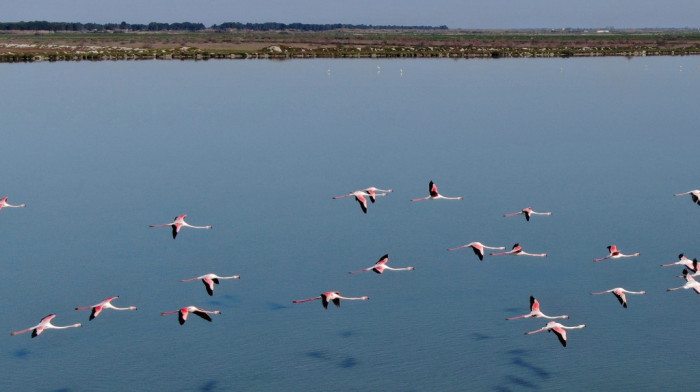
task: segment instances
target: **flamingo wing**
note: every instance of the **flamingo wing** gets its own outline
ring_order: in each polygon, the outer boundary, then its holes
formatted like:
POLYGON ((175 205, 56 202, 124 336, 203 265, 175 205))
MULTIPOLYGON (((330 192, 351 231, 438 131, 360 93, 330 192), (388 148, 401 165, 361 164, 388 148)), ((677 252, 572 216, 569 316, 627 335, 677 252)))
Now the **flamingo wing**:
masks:
POLYGON ((625 293, 620 291, 613 291, 613 293, 617 298, 621 305, 625 308, 627 308, 626 297, 625 293))
POLYGON ((43 326, 39 326, 41 327, 34 328, 32 331, 31 339, 32 338, 34 338, 41 334, 43 332, 44 328, 43 326))
POLYGON ((389 258, 388 254, 386 254, 380 258, 376 263, 378 265, 383 265, 387 263, 389 259, 389 258))
POLYGON ((384 271, 385 267, 382 265, 378 265, 371 269, 378 274, 382 274, 384 271))
POLYGON ((367 211, 367 201, 364 197, 360 195, 356 195, 355 198, 357 200, 361 207, 362 210, 366 215, 367 211))
POLYGON ((92 310, 91 314, 89 318, 90 321, 97 317, 101 312, 103 310, 103 306, 99 305, 101 306, 96 306, 92 308, 92 310))
POLYGON ((178 320, 180 325, 183 325, 186 321, 188 317, 188 311, 186 310, 180 310, 178 313, 178 320))
POLYGON ((325 309, 327 309, 329 303, 328 298, 325 294, 321 294, 322 304, 325 309))
POLYGON ((214 283, 211 279, 207 278, 203 279, 202 280, 208 293, 211 297, 213 295, 214 287, 214 283))
POLYGON ((694 203, 700 205, 700 196, 699 198, 697 194, 691 193, 691 197, 694 203))
POLYGON ((554 332, 555 336, 556 335, 563 347, 566 347, 567 343, 567 339, 566 330, 557 326, 553 327, 550 331, 554 332))
POLYGON ((178 226, 173 224, 172 227, 172 235, 173 239, 175 239, 179 231, 179 227, 178 226))
POLYGON ((370 194, 369 195, 369 196, 371 203, 375 203, 376 198, 376 194, 374 190, 370 189, 369 189, 365 191, 370 194))
POLYGON ((338 298, 334 298, 332 301, 333 303, 336 307, 340 307, 340 299, 338 298))
POLYGON ((483 249, 477 248, 479 247, 472 246, 472 248, 475 254, 480 259, 478 260, 483 261, 484 255, 483 249))
POLYGON ((195 311, 191 313, 193 313, 198 316, 210 322, 212 321, 211 317, 206 313, 201 311, 195 311))
POLYGON ((435 197, 439 196, 439 194, 437 186, 431 181, 430 180, 429 187, 430 197, 435 197))
POLYGON ((536 311, 534 312, 540 311, 540 305, 537 299, 535 299, 532 295, 530 298, 530 308, 531 312, 536 311))

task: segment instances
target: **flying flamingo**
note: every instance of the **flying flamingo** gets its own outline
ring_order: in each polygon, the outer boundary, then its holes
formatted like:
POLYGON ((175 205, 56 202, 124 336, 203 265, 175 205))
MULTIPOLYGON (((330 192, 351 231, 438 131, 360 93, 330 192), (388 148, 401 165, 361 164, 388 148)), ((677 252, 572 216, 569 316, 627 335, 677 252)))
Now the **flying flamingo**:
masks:
POLYGON ((594 259, 594 262, 599 262, 608 259, 626 258, 639 256, 640 254, 639 252, 632 254, 623 254, 617 249, 616 245, 611 245, 607 247, 609 251, 609 255, 605 257, 597 259, 594 259))
POLYGON ((389 259, 388 253, 379 259, 373 266, 357 271, 352 271, 348 273, 354 274, 371 270, 378 274, 382 274, 386 270, 399 271, 414 270, 414 267, 393 268, 388 266, 387 263, 389 259))
POLYGON ((522 247, 517 243, 512 246, 511 251, 505 252, 494 253, 490 253, 491 256, 512 255, 515 256, 526 256, 543 257, 547 257, 547 253, 536 254, 532 254, 522 251, 522 247))
POLYGON ((627 309, 627 302, 625 294, 645 294, 647 291, 641 291, 637 292, 633 291, 629 291, 621 287, 617 287, 612 289, 600 292, 589 293, 592 295, 598 295, 610 293, 613 293, 623 307, 627 309))
POLYGON ((84 310, 93 309, 89 318, 90 321, 97 317, 104 309, 125 310, 137 310, 137 306, 131 306, 123 308, 116 307, 110 302, 120 297, 116 296, 112 296, 114 297, 110 297, 95 305, 84 307, 76 307, 75 310, 84 310))
POLYGON ((9 197, 4 197, 0 199, 0 210, 3 208, 17 208, 26 207, 26 204, 14 205, 12 205, 7 202, 8 198, 9 197))
POLYGON ((471 242, 471 243, 454 248, 446 249, 449 251, 453 251, 457 250, 471 247, 476 255, 478 256, 479 260, 483 261, 484 255, 485 254, 484 249, 504 250, 506 247, 494 247, 486 246, 479 242, 471 242))
POLYGON ((12 332, 10 336, 13 336, 27 332, 32 331, 31 337, 34 338, 41 334, 44 330, 49 329, 64 329, 83 326, 79 323, 75 324, 66 326, 56 326, 51 324, 51 320, 57 316, 55 314, 51 314, 41 319, 40 323, 35 326, 20 331, 12 332))
POLYGON ((174 240, 182 227, 186 227, 198 229, 212 229, 212 225, 204 226, 193 226, 184 221, 187 215, 181 215, 176 217, 172 223, 161 224, 157 225, 150 225, 150 227, 157 227, 172 226, 172 236, 174 240))
POLYGON ((344 297, 340 295, 340 292, 334 291, 336 292, 331 291, 320 294, 320 296, 307 299, 293 301, 293 303, 300 303, 312 301, 321 299, 323 307, 327 309, 329 303, 332 301, 335 306, 340 307, 340 299, 347 300, 368 300, 369 298, 368 296, 358 297, 344 297))
POLYGON ((440 194, 436 185, 431 181, 429 183, 429 190, 430 194, 429 196, 415 199, 411 199, 410 201, 414 202, 416 201, 431 200, 441 199, 454 200, 461 200, 464 198, 462 197, 446 197, 440 194))
POLYGON ((700 190, 693 190, 686 192, 682 193, 674 194, 674 196, 682 196, 688 194, 690 194, 691 197, 693 202, 699 205, 700 205, 700 190))
POLYGON ((693 271, 698 271, 697 264, 697 259, 692 260, 686 257, 685 257, 683 253, 682 253, 678 255, 679 261, 671 263, 665 264, 661 264, 662 267, 666 267, 671 266, 680 265, 693 271))
POLYGON ((565 326, 561 324, 554 321, 551 321, 546 324, 546 326, 537 330, 524 333, 528 335, 545 331, 554 332, 557 337, 563 346, 566 347, 567 343, 567 336, 566 329, 579 329, 587 327, 585 324, 574 326, 565 326))
POLYGON ((343 196, 334 196, 333 199, 339 199, 354 196, 356 201, 358 202, 362 210, 366 215, 368 206, 366 197, 384 196, 386 194, 376 194, 373 196, 369 193, 361 190, 359 191, 355 191, 343 196))
POLYGON ((167 312, 160 313, 162 316, 169 315, 174 313, 178 313, 178 318, 180 325, 183 325, 187 319, 190 313, 194 314, 210 322, 212 321, 211 317, 207 314, 221 314, 219 310, 213 311, 206 310, 193 306, 188 306, 178 310, 167 312))
POLYGON ((523 214, 524 215, 525 215, 526 220, 529 221, 532 214, 533 215, 552 215, 552 212, 538 212, 534 211, 531 207, 527 207, 520 211, 519 212, 504 214, 504 217, 510 217, 523 214))
POLYGON ((369 196, 371 203, 375 203, 376 197, 381 196, 385 196, 389 193, 394 191, 392 189, 384 190, 374 187, 369 187, 362 190, 360 191, 363 191, 369 194, 369 196), (377 192, 381 192, 382 193, 377 193, 377 192))
POLYGON ((219 284, 219 279, 240 279, 239 275, 230 276, 226 276, 222 277, 212 273, 209 273, 199 277, 182 280, 180 282, 185 282, 197 280, 201 279, 209 295, 212 296, 213 294, 215 284, 219 284))
POLYGON ((523 315, 514 317, 506 318, 506 320, 511 320, 525 318, 538 318, 557 319, 561 318, 562 319, 568 319, 569 317, 568 315, 554 316, 548 316, 541 312, 540 307, 539 301, 532 296, 530 296, 530 313, 523 315))
POLYGON ((686 282, 683 286, 672 288, 668 288, 667 291, 673 291, 681 289, 691 289, 691 288, 698 294, 700 294, 700 282, 698 282, 692 277, 694 276, 689 275, 687 270, 685 268, 683 271, 683 277, 685 278, 686 282))

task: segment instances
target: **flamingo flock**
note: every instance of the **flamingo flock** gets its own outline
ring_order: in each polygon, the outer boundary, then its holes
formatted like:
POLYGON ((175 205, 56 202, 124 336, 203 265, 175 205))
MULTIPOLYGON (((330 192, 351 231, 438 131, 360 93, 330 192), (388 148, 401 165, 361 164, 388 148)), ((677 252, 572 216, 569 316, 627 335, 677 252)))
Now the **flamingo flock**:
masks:
MULTIPOLYGON (((682 253, 678 255, 678 261, 660 265, 664 267, 683 266, 683 274, 679 276, 687 282, 683 286, 667 288, 667 291, 686 290, 691 289, 700 295, 700 283, 693 278, 700 275, 697 259, 690 259, 682 253)), ((366 215, 369 202, 375 203, 376 198, 388 195, 394 190, 368 187, 340 196, 334 196, 333 199, 354 197, 366 215)), ((339 291, 326 291, 315 297, 291 301, 295 304, 320 300, 322 305, 326 310, 331 303, 340 308, 341 300, 356 301, 369 300, 370 296, 350 297, 342 296, 339 291)), ((207 310, 196 306, 190 305, 172 311, 162 312, 161 316, 165 316, 177 313, 179 324, 183 325, 187 320, 189 315, 193 314, 211 323, 213 315, 221 315, 221 310, 207 310)), ((38 325, 10 333, 13 336, 32 331, 32 338, 36 337, 48 329, 65 329, 82 327, 82 323, 60 326, 51 323, 57 314, 51 314, 41 319, 38 325)), ((567 347, 567 330, 586 328, 585 324, 567 326, 550 320, 544 327, 524 333, 530 335, 545 331, 554 333, 563 347, 567 347)), ((111 296, 94 305, 74 308, 77 310, 91 310, 89 321, 95 320, 104 310, 109 309, 118 311, 137 310, 137 306, 118 307, 112 304, 120 296, 111 296)), ((240 275, 222 276, 212 273, 208 273, 203 275, 181 280, 181 282, 202 281, 209 296, 214 296, 214 288, 221 280, 240 279, 240 275)), ((416 269, 412 266, 404 267, 392 267, 388 265, 389 255, 385 254, 371 266, 362 269, 348 272, 354 274, 370 271, 380 275, 387 271, 412 271, 416 269)), ((534 296, 530 296, 530 313, 505 318, 511 320, 531 318, 560 319, 570 319, 569 315, 550 316, 542 312, 539 302, 534 296)), ((179 215, 170 223, 151 225, 149 227, 171 227, 173 240, 183 227, 198 229, 211 229, 213 226, 194 226, 185 221, 186 215, 179 215)), ((480 242, 474 241, 461 246, 446 249, 450 251, 471 248, 481 262, 485 258, 485 249, 498 250, 505 250, 504 246, 486 246, 480 242)), ((647 291, 632 291, 619 287, 599 292, 591 292, 590 295, 600 295, 612 293, 624 308, 628 307, 627 294, 640 295, 647 291)), ((547 257, 547 253, 528 253, 523 250, 519 243, 515 243, 510 251, 489 253, 490 257, 503 255, 518 256, 547 257)), ((410 200, 410 202, 442 199, 462 201, 463 197, 447 197, 440 194, 434 182, 429 181, 429 196, 410 200)), ((605 257, 594 259, 595 262, 611 259, 637 257, 641 253, 623 254, 614 244, 608 247, 609 254, 605 257)), ((552 215, 552 212, 537 212, 528 207, 518 212, 504 214, 504 218, 523 214, 528 222, 533 215, 552 215)), ((0 200, 0 209, 26 207, 26 204, 10 205, 6 196, 0 200)), ((690 194, 693 202, 700 204, 700 191, 696 190, 673 195, 678 196, 690 194)))

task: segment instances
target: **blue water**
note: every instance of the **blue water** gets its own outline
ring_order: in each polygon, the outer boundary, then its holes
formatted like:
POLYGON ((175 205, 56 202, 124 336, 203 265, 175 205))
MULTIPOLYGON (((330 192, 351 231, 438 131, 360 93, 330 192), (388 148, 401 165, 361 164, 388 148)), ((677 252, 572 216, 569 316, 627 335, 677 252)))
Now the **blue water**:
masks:
POLYGON ((700 188, 696 159, 700 140, 697 122, 700 57, 643 58, 476 60, 142 61, 15 64, 0 65, 2 136, 0 144, 0 195, 28 208, 0 210, 1 264, 0 309, 2 389, 15 391, 174 390, 306 391, 547 390, 672 390, 685 386, 700 355, 693 338, 700 323, 700 297, 691 291, 666 292, 666 288, 682 285, 679 268, 660 268, 681 253, 700 258, 700 206, 672 194, 700 188), (523 335, 547 324, 543 319, 503 320, 527 312, 530 294, 539 299, 546 314, 571 314, 565 325, 588 324, 586 329, 570 331, 568 347, 563 348, 552 334, 523 335), (549 253, 549 258, 487 257, 480 263, 470 249, 448 253, 446 249, 475 241, 509 248, 518 241, 528 253, 549 253), (362 213, 355 200, 330 198, 368 185, 395 189, 362 213), (183 326, 159 313, 188 305, 223 311, 210 323, 194 317, 183 326), (83 328, 11 337, 9 332, 30 327, 52 312, 57 326, 82 322, 83 328), (325 311, 318 302, 291 304, 333 290, 348 296, 371 296, 369 301, 346 301, 325 311), (90 322, 88 311, 73 311, 118 294, 115 306, 138 306, 138 312, 106 311, 90 322), (214 225, 214 230, 184 229, 174 241, 168 228, 148 228, 182 214, 194 225, 214 225), (243 276, 241 280, 222 281, 210 298, 200 283, 179 281, 208 273, 243 276), (412 272, 346 274, 369 266, 387 252, 393 267, 416 266, 412 272), (629 309, 623 309, 612 295, 588 295, 619 286, 648 293, 628 297, 629 309), (408 202, 427 195, 431 179, 446 196, 465 196, 463 201, 408 202), (641 257, 593 263, 612 244, 641 257), (529 205, 552 216, 502 218, 529 205))

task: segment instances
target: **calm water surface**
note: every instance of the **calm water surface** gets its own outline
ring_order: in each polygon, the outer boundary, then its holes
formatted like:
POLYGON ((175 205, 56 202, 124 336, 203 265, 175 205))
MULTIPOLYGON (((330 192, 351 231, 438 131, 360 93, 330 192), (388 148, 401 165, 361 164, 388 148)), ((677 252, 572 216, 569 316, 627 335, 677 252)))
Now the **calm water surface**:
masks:
POLYGON ((681 285, 680 268, 660 268, 681 253, 700 258, 700 207, 671 194, 700 188, 696 159, 700 140, 697 118, 700 57, 522 60, 355 60, 49 63, 0 65, 2 140, 0 144, 0 195, 28 208, 0 210, 2 284, 0 288, 2 389, 17 391, 172 390, 387 391, 648 390, 679 390, 689 382, 688 371, 700 358, 693 336, 700 325, 700 297, 691 291, 666 292, 666 288, 681 285), (587 329, 571 331, 566 349, 550 334, 522 335, 547 324, 542 319, 503 320, 527 312, 530 294, 540 299, 544 313, 572 315, 565 325, 587 324, 587 329), (480 263, 470 250, 447 253, 446 249, 474 241, 510 248, 516 241, 532 253, 548 252, 549 258, 487 257, 480 263), (352 199, 334 200, 330 197, 372 185, 395 189, 363 213, 352 199), (369 295, 372 300, 323 309, 319 303, 291 304, 333 289, 350 296, 369 295), (175 316, 161 317, 160 313, 188 305, 223 311, 211 324, 196 318, 179 327, 175 316), (55 325, 83 322, 84 328, 9 337, 9 332, 32 326, 49 313, 56 313, 55 325), (186 230, 173 241, 167 228, 149 229, 181 213, 194 225, 214 225, 214 230, 186 230), (90 322, 89 312, 72 310, 116 295, 116 306, 138 305, 137 312, 106 311, 90 322), (179 282, 208 272, 243 276, 240 281, 222 281, 210 298, 199 282, 179 282), (346 274, 370 265, 387 252, 392 266, 416 266, 413 272, 346 274), (612 296, 588 295, 619 286, 648 293, 629 297, 629 309, 623 309, 612 296), (427 193, 430 179, 448 196, 465 196, 463 201, 408 202, 427 193), (593 263, 612 244, 641 257, 593 263), (526 220, 501 216, 528 206, 554 215, 526 220))

